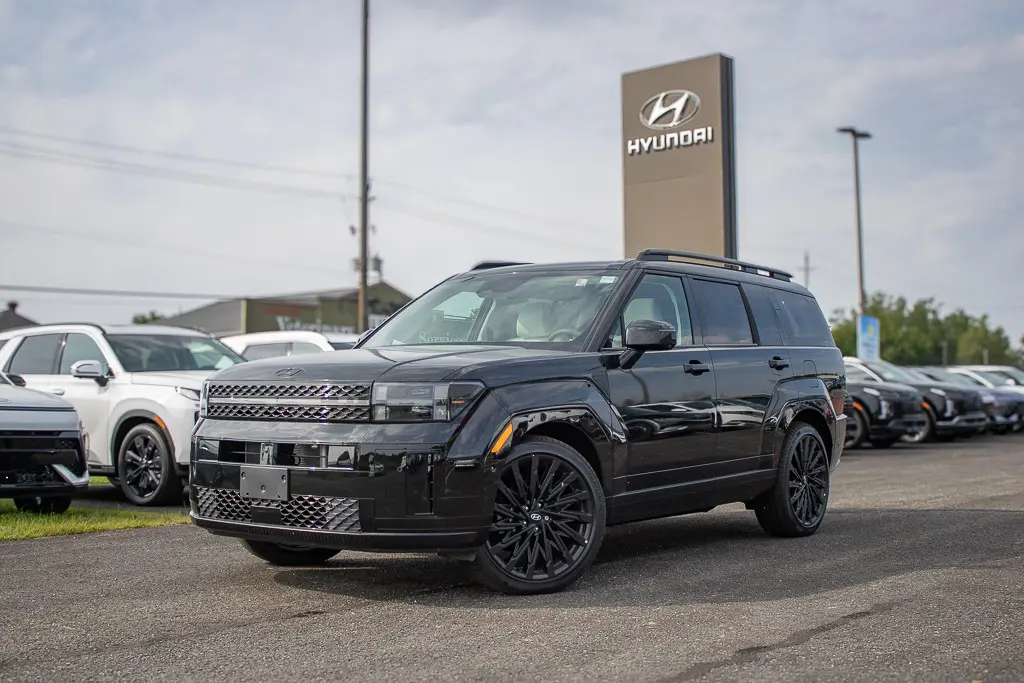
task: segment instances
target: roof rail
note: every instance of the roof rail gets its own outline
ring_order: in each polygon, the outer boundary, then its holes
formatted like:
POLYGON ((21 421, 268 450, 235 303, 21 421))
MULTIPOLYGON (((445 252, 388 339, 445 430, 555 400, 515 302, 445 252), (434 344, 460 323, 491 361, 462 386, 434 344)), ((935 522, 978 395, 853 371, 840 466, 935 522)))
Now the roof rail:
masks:
POLYGON ((23 329, 31 329, 34 327, 50 327, 73 326, 79 326, 90 327, 98 330, 103 334, 107 333, 104 327, 98 324, 90 322, 73 322, 42 323, 34 326, 29 326, 23 329))
POLYGON ((508 266, 527 265, 531 265, 526 262, 500 261, 490 260, 492 261, 482 261, 474 265, 470 270, 474 271, 495 268, 508 266))
POLYGON ((788 272, 777 269, 728 258, 690 252, 658 249, 645 249, 638 254, 636 258, 641 261, 668 261, 672 259, 683 259, 693 261, 702 261, 720 264, 749 273, 764 275, 784 281, 791 281, 793 276, 788 272))

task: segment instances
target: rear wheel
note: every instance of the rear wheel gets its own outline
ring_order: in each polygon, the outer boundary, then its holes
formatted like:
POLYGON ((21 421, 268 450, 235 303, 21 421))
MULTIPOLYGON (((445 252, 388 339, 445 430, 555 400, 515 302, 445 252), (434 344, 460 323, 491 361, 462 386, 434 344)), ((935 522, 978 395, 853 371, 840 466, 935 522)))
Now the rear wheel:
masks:
POLYGON ((305 546, 299 546, 241 539, 243 546, 254 555, 273 565, 282 566, 312 566, 322 564, 337 555, 341 550, 335 549, 305 546))
POLYGON ((476 567, 479 580, 493 590, 511 594, 540 594, 563 590, 579 578, 593 562, 605 534, 606 503, 599 478, 584 457, 564 443, 548 437, 536 436, 527 438, 513 449, 501 466, 495 499, 493 520, 487 541, 477 554, 476 567))
POLYGON ((763 529, 772 536, 791 537, 800 537, 812 535, 820 526, 824 518, 830 493, 830 465, 824 442, 814 426, 796 421, 789 429, 783 442, 775 485, 769 492, 765 493, 755 506, 756 516, 763 529))
POLYGON ((51 497, 35 496, 31 497, 15 497, 13 501, 17 510, 25 513, 42 514, 60 514, 66 512, 69 508, 73 499, 69 496, 55 496, 51 497))

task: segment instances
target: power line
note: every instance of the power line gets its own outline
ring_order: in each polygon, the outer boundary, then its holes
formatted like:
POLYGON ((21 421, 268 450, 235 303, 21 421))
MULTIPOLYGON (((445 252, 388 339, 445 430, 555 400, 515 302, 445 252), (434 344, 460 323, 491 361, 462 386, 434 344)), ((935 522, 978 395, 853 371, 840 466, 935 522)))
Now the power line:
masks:
POLYGON ((338 269, 312 266, 307 264, 287 263, 277 261, 226 255, 215 253, 205 250, 159 243, 142 243, 135 241, 121 240, 93 232, 84 232, 67 229, 0 219, 0 225, 35 232, 43 232, 70 237, 76 239, 100 242, 133 248, 164 251, 169 250, 192 254, 221 262, 230 261, 241 264, 260 264, 305 271, 315 271, 336 274, 338 269))
MULTIPOLYGON (((242 169, 326 178, 340 178, 358 181, 358 176, 354 174, 250 162, 173 152, 123 144, 31 131, 0 124, 0 133, 127 153, 162 157, 184 161, 242 169)), ((390 180, 375 177, 374 182, 454 203, 544 223, 557 224, 588 230, 590 226, 578 222, 551 218, 473 200, 390 180)), ((48 151, 60 153, 57 149, 48 151)))
POLYGON ((74 288, 42 286, 16 285, 0 284, 0 291, 19 291, 40 293, 82 295, 109 296, 127 298, 167 299, 220 300, 231 300, 247 298, 261 298, 244 295, 213 294, 192 292, 188 293, 142 291, 134 290, 74 288))
POLYGON ((57 151, 30 145, 23 145, 16 143, 1 143, 0 148, 0 155, 38 160, 53 163, 118 172, 123 174, 145 176, 191 183, 195 184, 307 197, 332 199, 346 201, 353 196, 330 191, 271 183, 253 180, 232 178, 210 174, 172 169, 104 158, 57 151))

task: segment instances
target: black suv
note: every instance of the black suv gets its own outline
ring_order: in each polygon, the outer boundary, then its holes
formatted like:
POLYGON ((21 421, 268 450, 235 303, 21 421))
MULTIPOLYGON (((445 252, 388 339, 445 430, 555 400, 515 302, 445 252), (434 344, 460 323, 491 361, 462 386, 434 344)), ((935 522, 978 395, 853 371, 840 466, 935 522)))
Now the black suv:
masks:
POLYGON ((880 382, 855 364, 846 364, 847 393, 852 400, 846 411, 849 420, 847 425, 845 449, 851 450, 869 442, 874 448, 888 448, 905 436, 920 434, 928 425, 924 397, 920 391, 911 386, 892 382, 880 382))
POLYGON ((594 560, 608 525, 710 510, 719 505, 743 501, 770 535, 794 537, 812 535, 822 522, 830 494, 830 474, 840 459, 846 434, 844 362, 816 300, 787 273, 734 260, 649 249, 627 261, 543 265, 487 262, 434 286, 369 333, 352 350, 239 364, 210 376, 204 386, 190 465, 191 519, 215 534, 240 537, 252 553, 278 566, 324 562, 342 549, 430 552, 474 564, 480 580, 495 590, 520 594, 558 591, 576 580, 594 560))

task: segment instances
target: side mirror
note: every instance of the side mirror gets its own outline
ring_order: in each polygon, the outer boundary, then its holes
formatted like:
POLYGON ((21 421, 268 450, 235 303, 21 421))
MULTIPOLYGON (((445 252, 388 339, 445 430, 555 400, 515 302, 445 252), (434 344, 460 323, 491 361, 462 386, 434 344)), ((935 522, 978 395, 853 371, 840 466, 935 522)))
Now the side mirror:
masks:
POLYGON ((7 377, 15 386, 22 387, 26 387, 26 381, 22 376, 14 374, 8 374, 7 377))
POLYGON ((626 370, 631 369, 646 351, 670 350, 677 345, 677 332, 671 324, 662 321, 646 320, 634 320, 626 327, 624 344, 626 348, 620 358, 619 367, 626 370))
POLYGON ((70 370, 73 377, 85 379, 92 379, 98 381, 105 380, 106 378, 103 366, 100 361, 92 360, 82 360, 72 364, 70 370))

